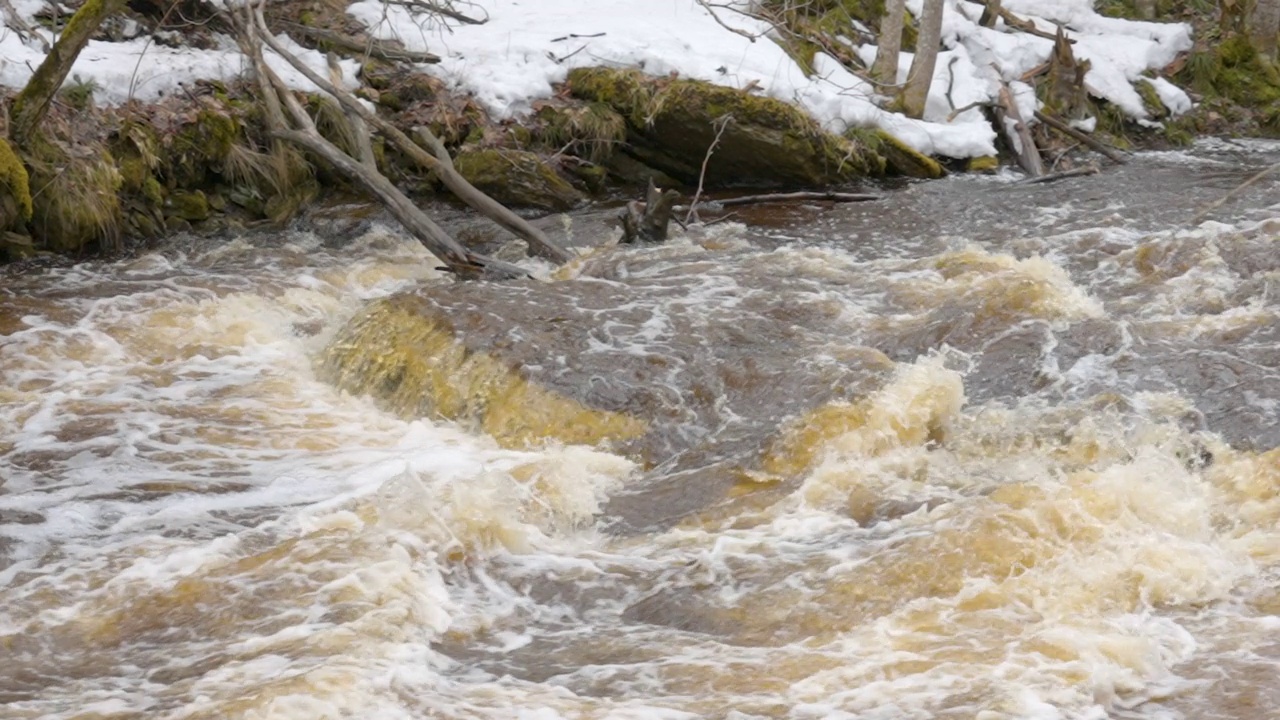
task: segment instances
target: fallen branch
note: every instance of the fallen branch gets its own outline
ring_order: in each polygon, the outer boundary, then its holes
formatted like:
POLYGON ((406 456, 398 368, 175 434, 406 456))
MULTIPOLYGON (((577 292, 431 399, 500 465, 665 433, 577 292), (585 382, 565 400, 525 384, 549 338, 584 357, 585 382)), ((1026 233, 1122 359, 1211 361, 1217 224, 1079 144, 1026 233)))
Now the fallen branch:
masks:
POLYGON ((34 38, 40 43, 42 51, 47 55, 51 49, 49 41, 38 31, 25 21, 13 6, 9 0, 0 0, 0 10, 3 10, 7 25, 15 31, 20 39, 34 38))
POLYGON ((1214 211, 1268 175, 1280 169, 1280 163, 1276 163, 1256 173, 1220 199, 1210 204, 1194 216, 1189 224, 1194 225, 1198 224, 1214 211))
MULTIPOLYGON (((720 199, 699 204, 697 209, 713 211, 721 208, 748 205, 808 201, 823 201, 840 203, 874 201, 883 199, 878 195, 823 191, 797 191, 799 192, 759 194, 720 199)), ((682 206, 676 210, 686 210, 682 206)))
MULTIPOLYGON (((314 122, 291 91, 265 61, 262 50, 262 41, 274 42, 266 30, 260 5, 254 10, 245 7, 243 22, 237 22, 233 14, 237 40, 246 56, 250 59, 252 76, 257 82, 266 112, 271 137, 301 146, 322 158, 349 179, 359 184, 376 197, 395 218, 429 250, 445 264, 445 269, 464 277, 476 277, 486 274, 507 278, 528 276, 527 272, 517 266, 467 250, 427 216, 387 178, 367 161, 372 158, 372 147, 358 147, 356 153, 364 162, 341 150, 321 135, 314 122)), ((352 130, 355 143, 364 146, 370 145, 369 136, 352 130)), ((293 56, 276 49, 286 60, 293 56)))
POLYGON ((1126 160, 1098 140, 1060 120, 1041 111, 1037 110, 1034 114, 1036 118, 1050 127, 1082 143, 1118 164, 1125 164, 1126 160))
POLYGON ((364 57, 370 57, 390 62, 404 62, 434 64, 440 62, 441 58, 433 53, 412 51, 401 48, 392 47, 380 41, 370 38, 363 42, 357 39, 323 29, 310 27, 292 22, 285 22, 289 29, 314 41, 331 45, 364 57))
POLYGON ((289 52, 269 33, 260 5, 255 9, 254 17, 258 27, 257 36, 299 72, 323 91, 338 100, 341 105, 388 138, 402 152, 426 169, 436 172, 440 179, 451 192, 474 210, 526 241, 531 252, 557 264, 562 264, 573 257, 527 221, 476 188, 457 172, 442 143, 426 128, 419 128, 419 134, 427 137, 435 154, 429 153, 399 129, 370 110, 350 93, 335 86, 289 52))
MULTIPOLYGON (((1006 9, 1001 8, 998 12, 1000 18, 1004 20, 1007 25, 1014 28, 1032 35, 1046 39, 1053 40, 1057 39, 1057 33, 1051 33, 1038 29, 1033 21, 1019 18, 1006 9)), ((1077 40, 1071 39, 1065 39, 1068 44, 1075 44, 1077 40)))
POLYGON ((1047 174, 1036 177, 1026 178, 1014 184, 1019 185, 1027 185, 1049 183, 1064 179, 1097 174, 1101 171, 1096 165, 1089 165, 1081 167, 1047 174))

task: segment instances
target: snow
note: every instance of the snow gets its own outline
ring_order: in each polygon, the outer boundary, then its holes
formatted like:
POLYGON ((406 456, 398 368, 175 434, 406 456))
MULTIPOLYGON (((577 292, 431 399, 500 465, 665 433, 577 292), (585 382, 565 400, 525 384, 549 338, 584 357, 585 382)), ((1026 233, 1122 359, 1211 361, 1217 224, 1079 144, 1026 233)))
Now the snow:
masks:
MULTIPOLYGON (((571 68, 590 66, 635 67, 654 75, 674 74, 738 88, 755 87, 762 93, 799 105, 832 131, 869 126, 881 127, 924 153, 961 158, 995 154, 995 132, 977 105, 994 103, 1002 84, 1008 84, 1025 118, 1035 110, 1034 91, 1019 78, 1048 60, 1054 42, 998 24, 994 29, 979 26, 982 5, 964 0, 946 0, 942 45, 923 121, 881 109, 885 98, 831 57, 818 55, 813 76, 807 76, 768 35, 772 28, 743 14, 720 8, 715 15, 694 0, 481 0, 469 11, 489 19, 483 25, 449 24, 379 0, 358 0, 347 10, 377 37, 397 39, 410 49, 437 53, 443 61, 419 67, 471 95, 499 119, 527 113, 536 100, 549 97, 571 68)), ((1085 79, 1088 92, 1113 103, 1138 122, 1150 120, 1134 84, 1148 81, 1175 115, 1188 110, 1192 103, 1187 94, 1163 78, 1145 76, 1166 66, 1191 46, 1189 26, 1109 19, 1094 12, 1091 0, 1005 0, 1004 8, 1050 34, 1062 27, 1077 58, 1091 62, 1085 79)), ((198 79, 228 80, 242 73, 245 61, 230 38, 214 49, 168 48, 139 38, 116 43, 92 41, 75 65, 72 75, 95 83, 98 102, 119 104, 131 97, 150 101, 198 79)), ((41 50, 0 26, 0 84, 20 88, 43 57, 41 50)), ((311 90, 310 83, 276 56, 267 59, 293 87, 311 90)), ((324 57, 287 42, 307 63, 324 74, 324 57)), ((43 6, 40 0, 14 0, 19 13, 29 18, 43 6)), ((876 46, 868 44, 849 48, 868 65, 875 59, 876 46)), ((913 55, 902 53, 898 82, 905 82, 913 55)), ((924 0, 907 0, 908 8, 918 16, 924 0)), ((354 77, 355 62, 343 61, 347 78, 354 77)))
MULTIPOLYGON (((222 38, 218 47, 212 49, 176 48, 155 44, 144 37, 118 42, 90 41, 77 59, 67 81, 93 83, 95 101, 109 105, 123 104, 132 98, 144 101, 151 101, 164 97, 197 80, 231 80, 242 75, 246 67, 246 60, 231 38, 222 38)), ((17 33, 0 24, 0 85, 15 88, 23 87, 44 58, 44 53, 37 42, 24 43, 17 33)), ((291 88, 309 91, 318 89, 282 58, 267 50, 266 61, 291 88)), ((282 44, 323 76, 328 76, 327 63, 321 53, 301 47, 285 36, 280 36, 282 44)), ((13 6, 33 26, 32 16, 44 5, 36 0, 18 0, 13 6)), ((354 61, 342 61, 344 76, 353 87, 358 64, 354 61)))

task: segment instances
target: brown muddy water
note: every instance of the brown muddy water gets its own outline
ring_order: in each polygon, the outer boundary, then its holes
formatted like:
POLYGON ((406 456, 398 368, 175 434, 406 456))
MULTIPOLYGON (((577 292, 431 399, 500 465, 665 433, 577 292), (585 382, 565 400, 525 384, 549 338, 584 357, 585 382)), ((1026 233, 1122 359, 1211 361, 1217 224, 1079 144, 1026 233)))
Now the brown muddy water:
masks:
MULTIPOLYGON (((180 242, 138 258, 3 277, 0 330, 0 718, 824 718, 1249 719, 1280 716, 1280 176, 1261 183, 1195 227, 1195 212, 1280 156, 1280 145, 1212 142, 1188 152, 1147 154, 1099 176, 1024 187, 1008 176, 956 178, 895 189, 877 204, 756 209, 656 248, 602 249, 561 273, 530 262, 540 282, 452 285, 414 242, 377 225, 337 240, 304 232, 180 242), (358 350, 371 303, 393 295, 392 306, 441 321, 467 350, 438 341, 386 372, 391 350, 367 351, 380 371, 336 361, 358 350)), ((592 245, 606 232, 586 213, 552 229, 592 245)))

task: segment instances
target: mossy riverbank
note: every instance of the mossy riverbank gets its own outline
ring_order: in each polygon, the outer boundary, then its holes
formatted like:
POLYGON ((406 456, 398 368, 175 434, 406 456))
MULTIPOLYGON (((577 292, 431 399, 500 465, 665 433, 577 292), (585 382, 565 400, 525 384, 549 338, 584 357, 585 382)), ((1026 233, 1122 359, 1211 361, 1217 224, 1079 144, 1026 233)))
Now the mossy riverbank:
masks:
MULTIPOLYGON (((582 68, 571 71, 557 92, 520 120, 494 120, 472 99, 447 90, 443 83, 408 63, 362 56, 360 95, 405 132, 424 125, 442 139, 463 176, 502 203, 529 212, 561 212, 597 200, 638 197, 648 180, 686 190, 740 187, 782 189, 849 186, 892 175, 929 179, 954 171, 990 172, 999 158, 950 161, 926 157, 880 129, 856 128, 835 136, 793 105, 754 93, 675 76, 657 77, 626 69, 582 68)), ((361 192, 316 156, 271 138, 252 92, 238 84, 200 83, 158 103, 94 108, 92 87, 69 81, 35 136, 20 144, 0 142, 0 259, 17 259, 44 251, 79 256, 95 251, 120 251, 172 233, 286 225, 308 207, 360 197, 361 192)), ((1212 13, 1213 2, 1199 0, 1189 6, 1157 2, 1156 19, 1195 22, 1196 49, 1158 74, 1194 92, 1196 108, 1175 118, 1150 82, 1136 84, 1150 113, 1163 127, 1141 127, 1101 100, 1084 97, 1082 113, 1098 118, 1096 134, 1105 142, 1128 148, 1179 146, 1202 134, 1280 135, 1280 71, 1212 13)), ((791 31, 778 39, 803 68, 817 52, 835 53, 834 29, 853 27, 873 41, 882 0, 826 0, 801 6, 764 2, 791 31)), ((375 139, 377 168, 415 198, 449 197, 435 176, 375 139)), ((330 38, 354 32, 344 14, 314 3, 274 20, 316 32, 298 36, 324 50, 330 38)), ((326 118, 333 106, 314 99, 309 104, 321 131, 342 148, 350 145, 340 118, 326 118)), ((1138 17, 1131 0, 1109 0, 1098 9, 1116 17, 1138 17)), ((1061 140, 1043 130, 1044 151, 1057 153, 1061 140)), ((12 98, 0 97, 0 117, 12 113, 12 98)), ((910 50, 915 39, 909 21, 903 49, 910 50)))

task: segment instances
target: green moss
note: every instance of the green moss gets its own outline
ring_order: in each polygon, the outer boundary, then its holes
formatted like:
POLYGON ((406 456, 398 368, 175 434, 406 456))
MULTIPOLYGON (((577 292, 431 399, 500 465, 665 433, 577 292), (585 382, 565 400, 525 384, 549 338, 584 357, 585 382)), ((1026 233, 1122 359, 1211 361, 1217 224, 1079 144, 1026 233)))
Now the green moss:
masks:
POLYGON ((210 172, 214 172, 225 163, 241 133, 241 123, 227 112, 207 108, 201 110, 193 119, 168 138, 164 152, 164 161, 163 173, 171 187, 197 188, 208 184, 210 172))
POLYGON ((0 138, 0 190, 13 201, 15 218, 0 218, 0 230, 17 225, 30 219, 33 213, 33 206, 28 173, 23 163, 4 138, 0 138))
POLYGON ((114 158, 105 148, 79 144, 74 152, 69 152, 61 145, 39 137, 28 147, 32 186, 40 189, 32 195, 33 207, 31 225, 33 236, 49 249, 59 252, 76 252, 94 241, 104 244, 113 244, 118 240, 121 210, 119 192, 123 182, 114 158))
POLYGON ((568 83, 571 93, 578 98, 606 105, 625 119, 628 131, 628 153, 650 166, 690 184, 698 182, 703 158, 714 141, 717 146, 704 178, 708 185, 824 185, 884 173, 885 159, 868 146, 825 132, 809 115, 782 101, 696 80, 647 77, 635 69, 581 68, 569 72, 568 83))
POLYGON ((554 211, 568 210, 585 199, 579 192, 536 154, 524 151, 501 149, 478 149, 459 152, 453 161, 459 173, 475 186, 498 201, 511 206, 530 207, 554 211))
POLYGON ((76 75, 71 82, 64 84, 59 92, 59 96, 62 102, 79 111, 86 111, 93 107, 94 92, 98 89, 97 83, 92 78, 85 80, 76 75))
MULTIPOLYGON (((1174 80, 1190 86, 1204 97, 1205 105, 1212 106, 1223 100, 1240 108, 1244 114, 1251 112, 1258 128, 1264 132, 1280 134, 1280 73, 1275 64, 1258 54, 1245 36, 1234 34, 1218 42, 1199 45, 1174 80)), ((1229 114, 1230 108, 1223 107, 1222 114, 1229 114)))
POLYGON ((1157 120, 1167 117, 1169 113, 1153 83, 1143 78, 1132 84, 1138 93, 1150 118, 1157 120))
POLYGON ((586 158, 595 163, 606 161, 617 146, 625 141, 627 134, 626 120, 604 102, 591 102, 581 107, 562 107, 546 106, 539 110, 537 117, 541 124, 537 138, 549 148, 557 151, 563 148, 576 155, 586 158))
POLYGON ((872 129, 871 133, 875 140, 871 147, 877 153, 885 158, 888 169, 898 174, 913 178, 936 179, 945 176, 946 172, 939 162, 916 150, 883 129, 872 129))
POLYGON ((141 188, 141 194, 151 205, 159 207, 164 204, 164 190, 162 185, 153 177, 147 177, 144 181, 141 188))
POLYGON ((178 192, 171 195, 166 204, 169 215, 193 222, 198 222, 208 219, 210 212, 210 206, 204 191, 196 190, 191 192, 178 192))
POLYGON ((994 173, 1000 168, 1000 162, 998 156, 981 156, 972 158, 967 161, 966 168, 968 172, 979 173, 994 173))

